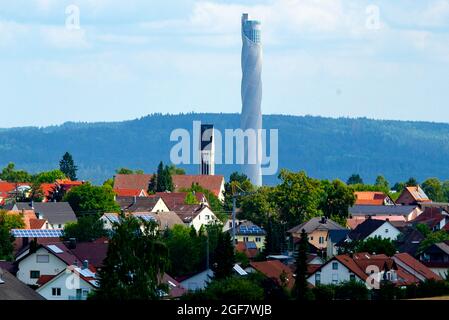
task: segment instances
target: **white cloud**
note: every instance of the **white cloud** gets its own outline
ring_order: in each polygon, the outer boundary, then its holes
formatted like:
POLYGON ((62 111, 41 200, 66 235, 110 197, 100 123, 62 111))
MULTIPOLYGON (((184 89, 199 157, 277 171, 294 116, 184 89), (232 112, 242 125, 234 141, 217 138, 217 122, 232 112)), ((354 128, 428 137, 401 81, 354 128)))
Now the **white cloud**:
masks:
POLYGON ((40 27, 40 34, 42 38, 46 43, 52 47, 64 49, 84 48, 88 48, 89 46, 86 35, 86 30, 82 29, 76 30, 71 30, 64 27, 42 26, 44 27, 40 27))

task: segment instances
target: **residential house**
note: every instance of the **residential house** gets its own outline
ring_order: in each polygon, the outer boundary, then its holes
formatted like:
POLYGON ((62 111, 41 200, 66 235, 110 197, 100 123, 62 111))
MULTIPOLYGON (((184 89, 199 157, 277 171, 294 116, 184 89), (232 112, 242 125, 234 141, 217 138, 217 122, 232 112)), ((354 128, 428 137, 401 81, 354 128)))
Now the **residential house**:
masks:
POLYGON ((268 278, 272 280, 279 286, 292 290, 294 286, 295 282, 295 278, 291 268, 290 268, 281 262, 277 260, 271 260, 267 261, 255 262, 250 262, 250 267, 245 270, 251 272, 258 271, 264 275, 268 278))
POLYGON ((72 222, 76 222, 77 220, 76 216, 69 203, 67 202, 35 202, 21 202, 15 203, 12 209, 13 211, 32 210, 35 212, 37 219, 44 219, 48 221, 48 229, 63 229, 66 224, 72 222))
POLYGON ((205 289, 207 286, 211 281, 214 275, 214 272, 210 269, 208 269, 201 272, 191 276, 178 278, 178 280, 181 286, 189 291, 195 291, 205 289))
POLYGON ((0 301, 7 300, 44 300, 44 298, 37 293, 31 288, 22 282, 7 270, 0 268, 0 301))
POLYGON ((355 205, 393 205, 395 204, 393 200, 386 194, 382 192, 372 191, 355 191, 354 194, 356 198, 355 205))
MULTIPOLYGON (((232 230, 233 226, 233 220, 234 219, 230 218, 223 223, 223 227, 222 231, 225 232, 232 230)), ((242 223, 246 222, 249 220, 239 219, 236 218, 235 221, 235 225, 237 226, 242 223)))
POLYGON ((405 187, 396 201, 396 204, 405 205, 417 205, 421 203, 431 202, 431 201, 419 185, 415 186, 413 186, 405 187))
POLYGON ((350 231, 349 229, 338 229, 334 230, 330 230, 328 234, 327 240, 326 257, 330 258, 338 254, 338 246, 337 244, 346 239, 350 231))
POLYGON ((196 205, 177 205, 173 207, 173 210, 179 217, 184 223, 185 225, 190 227, 192 226, 198 231, 200 230, 201 226, 213 223, 219 221, 211 209, 207 206, 203 204, 198 204, 196 205))
MULTIPOLYGON (((171 211, 174 207, 178 205, 182 205, 186 204, 185 200, 188 194, 187 192, 158 192, 149 196, 151 197, 156 197, 154 198, 160 197, 171 211)), ((200 204, 209 205, 207 200, 204 194, 200 192, 196 192, 195 191, 194 196, 198 204, 200 204)))
POLYGON ((409 225, 402 229, 401 233, 395 243, 398 250, 401 252, 407 253, 416 258, 419 248, 420 244, 426 237, 414 227, 409 225))
POLYGON ((86 300, 89 294, 98 288, 98 278, 97 280, 95 269, 88 266, 86 261, 81 267, 75 265, 71 265, 55 275, 40 276, 38 283, 39 287, 35 291, 46 299, 49 300, 86 300))
POLYGON ((425 224, 431 229, 429 230, 435 231, 443 229, 449 222, 449 215, 446 211, 441 208, 437 207, 426 207, 422 213, 418 217, 411 221, 415 226, 418 224, 425 224))
POLYGON ((121 196, 117 196, 116 201, 120 207, 124 212, 166 212, 170 211, 169 209, 161 197, 149 197, 121 196))
POLYGON ((355 229, 350 231, 347 237, 352 241, 362 241, 370 238, 379 237, 382 239, 396 240, 400 232, 397 228, 392 225, 388 220, 384 221, 385 220, 367 219, 362 223, 358 225, 355 229))
POLYGON ((422 262, 434 272, 444 278, 447 276, 449 268, 449 241, 443 241, 445 242, 436 243, 432 245, 422 252, 419 257, 422 262))
POLYGON ((25 254, 20 256, 16 261, 18 266, 17 277, 20 281, 29 285, 37 285, 37 282, 41 276, 54 276, 65 270, 69 265, 75 265, 78 258, 69 251, 69 250, 64 244, 56 242, 55 244, 38 245, 36 251, 30 250, 25 254))
MULTIPOLYGON (((265 240, 266 234, 265 230, 249 221, 246 221, 239 224, 235 229, 235 244, 242 243, 246 243, 251 242, 255 244, 258 250, 263 250, 265 244, 265 240)), ((227 231, 232 235, 233 233, 233 228, 227 231)))
MULTIPOLYGON (((171 211, 165 212, 157 212, 159 213, 151 212, 143 212, 127 213, 130 215, 134 216, 138 218, 145 218, 152 219, 159 225, 159 230, 172 229, 176 225, 184 225, 184 223, 181 219, 175 212, 171 211)), ((112 230, 114 222, 119 222, 119 215, 116 213, 105 213, 100 219, 104 224, 104 228, 107 230, 112 230)))
POLYGON ((349 208, 349 213, 350 219, 357 218, 365 219, 368 217, 375 218, 380 220, 384 220, 388 219, 391 221, 410 221, 414 219, 423 212, 418 205, 397 205, 393 206, 377 205, 355 205, 349 208))
POLYGON ((42 191, 44 195, 44 200, 43 198, 42 202, 49 202, 53 200, 53 197, 54 193, 58 193, 62 195, 68 192, 74 187, 79 186, 85 183, 84 181, 72 181, 69 179, 59 179, 52 183, 44 183, 40 186, 42 191))
POLYGON ((341 230, 346 229, 340 225, 332 220, 324 217, 315 217, 306 222, 294 227, 287 231, 287 232, 291 234, 293 242, 295 242, 294 239, 299 239, 301 235, 302 230, 304 229, 308 236, 309 243, 311 244, 319 250, 323 251, 327 249, 327 244, 328 234, 330 230, 341 230))
POLYGON ((17 195, 20 194, 27 193, 31 188, 30 184, 28 183, 12 183, 4 181, 0 181, 0 205, 1 207, 5 207, 5 209, 10 210, 12 209, 12 205, 9 200, 14 200, 17 195))
POLYGON ((163 277, 159 279, 160 283, 166 284, 168 288, 168 292, 161 291, 161 295, 162 299, 166 300, 177 299, 184 295, 187 291, 180 283, 170 276, 164 272, 163 277))
POLYGON ((29 285, 41 285, 43 280, 39 281, 41 277, 47 280, 51 277, 57 275, 70 266, 77 266, 83 264, 88 266, 88 268, 97 270, 101 269, 103 261, 106 257, 107 253, 108 242, 103 239, 96 240, 98 241, 81 243, 71 242, 64 243, 56 240, 50 241, 41 241, 37 246, 36 250, 31 250, 30 246, 23 249, 16 257, 16 263, 18 268, 17 275, 18 279, 29 285))
MULTIPOLYGON (((220 175, 173 175, 172 178, 174 187, 173 191, 178 192, 190 188, 193 184, 197 184, 203 188, 210 191, 222 201, 224 201, 224 177, 220 175)), ((117 174, 114 178, 114 189, 142 189, 147 190, 153 175, 151 174, 117 174)))
POLYGON ((388 281, 399 287, 415 284, 426 279, 429 280, 442 280, 442 278, 434 273, 423 264, 406 253, 401 253, 391 257, 382 254, 378 255, 374 255, 367 253, 359 253, 352 255, 347 254, 334 256, 319 268, 314 271, 307 279, 310 284, 315 286, 321 284, 339 284, 349 281, 355 281, 365 283, 368 289, 378 288, 382 280, 388 281))

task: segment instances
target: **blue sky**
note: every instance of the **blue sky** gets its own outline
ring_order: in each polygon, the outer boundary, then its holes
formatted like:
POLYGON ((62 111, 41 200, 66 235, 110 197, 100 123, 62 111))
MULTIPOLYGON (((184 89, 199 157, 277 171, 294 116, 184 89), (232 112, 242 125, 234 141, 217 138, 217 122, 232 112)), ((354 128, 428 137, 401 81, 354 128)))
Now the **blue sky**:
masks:
POLYGON ((243 11, 262 21, 262 37, 264 54, 262 107, 265 114, 318 115, 336 117, 342 116, 449 122, 449 0, 416 1, 412 0, 382 1, 347 0, 194 1, 188 0, 164 1, 137 0, 0 0, 0 108, 2 112, 0 127, 59 124, 68 121, 110 121, 131 119, 156 112, 168 113, 191 112, 240 112, 240 49, 240 16, 243 11), (73 4, 80 9, 80 30, 66 28, 66 7, 73 4))

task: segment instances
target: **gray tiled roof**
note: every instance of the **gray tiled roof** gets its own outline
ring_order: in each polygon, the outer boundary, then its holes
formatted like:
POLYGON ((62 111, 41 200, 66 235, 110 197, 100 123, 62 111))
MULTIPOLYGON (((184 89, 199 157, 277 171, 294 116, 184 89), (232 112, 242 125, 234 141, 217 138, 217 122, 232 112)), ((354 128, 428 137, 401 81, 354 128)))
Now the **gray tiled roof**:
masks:
POLYGON ((32 203, 28 202, 19 202, 14 205, 19 211, 24 210, 34 210, 37 214, 41 214, 44 219, 48 220, 50 224, 65 224, 69 222, 76 222, 77 220, 76 216, 69 203, 67 202, 36 202, 32 203))
POLYGON ((379 215, 407 215, 417 208, 417 206, 401 205, 393 206, 387 205, 355 205, 349 208, 349 214, 353 216, 379 215))
POLYGON ((307 234, 315 230, 337 230, 346 229, 340 225, 332 220, 328 219, 327 218, 324 222, 321 217, 315 217, 306 222, 303 223, 288 230, 289 233, 300 233, 303 228, 307 234))

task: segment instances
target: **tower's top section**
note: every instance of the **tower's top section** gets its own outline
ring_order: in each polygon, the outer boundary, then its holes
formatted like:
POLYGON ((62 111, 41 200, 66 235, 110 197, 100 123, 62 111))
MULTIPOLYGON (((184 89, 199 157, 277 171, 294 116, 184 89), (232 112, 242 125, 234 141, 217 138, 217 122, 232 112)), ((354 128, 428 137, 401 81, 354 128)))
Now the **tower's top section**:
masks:
POLYGON ((248 20, 248 14, 243 12, 242 17, 242 34, 245 36, 250 40, 255 43, 260 43, 261 41, 261 25, 260 21, 254 20, 248 20))

